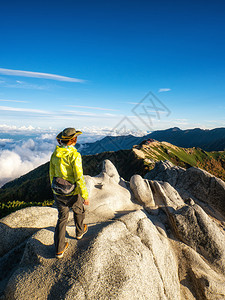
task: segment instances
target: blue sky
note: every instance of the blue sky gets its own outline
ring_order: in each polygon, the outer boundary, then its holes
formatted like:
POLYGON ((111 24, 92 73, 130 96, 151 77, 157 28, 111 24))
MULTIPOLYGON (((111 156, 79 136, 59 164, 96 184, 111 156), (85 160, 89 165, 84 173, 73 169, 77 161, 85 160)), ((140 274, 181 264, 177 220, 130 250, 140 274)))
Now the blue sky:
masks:
POLYGON ((0 21, 0 117, 0 125, 15 126, 27 126, 60 129, 70 126, 80 129, 91 128, 124 128, 121 124, 125 119, 125 128, 130 127, 146 131, 161 129, 177 126, 183 129, 196 127, 207 128, 224 127, 225 99, 225 6, 224 0, 186 1, 81 1, 9 1, 1 2, 0 21), (142 103, 141 101, 150 90, 154 95, 142 103), (140 103, 138 110, 134 109, 140 103))

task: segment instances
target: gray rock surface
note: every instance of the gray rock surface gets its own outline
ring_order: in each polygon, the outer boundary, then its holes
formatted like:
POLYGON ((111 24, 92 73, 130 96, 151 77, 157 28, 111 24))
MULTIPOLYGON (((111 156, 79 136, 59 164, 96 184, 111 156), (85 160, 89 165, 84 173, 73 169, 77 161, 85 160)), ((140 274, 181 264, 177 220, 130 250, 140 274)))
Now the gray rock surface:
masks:
POLYGON ((0 250, 0 257, 6 253, 10 250, 17 246, 39 229, 44 228, 50 226, 55 226, 58 213, 57 209, 53 209, 48 207, 30 207, 25 209, 17 211, 1 219, 0 226, 0 235, 1 239, 0 250))
POLYGON ((94 240, 85 240, 86 246, 84 251, 77 260, 71 258, 76 257, 76 252, 79 244, 76 240, 71 240, 73 246, 67 254, 63 263, 64 272, 59 274, 59 262, 48 257, 48 247, 52 247, 48 241, 52 239, 53 232, 44 230, 35 234, 27 244, 23 258, 21 262, 21 266, 9 281, 6 292, 9 299, 17 298, 22 294, 24 299, 47 299, 48 294, 52 298, 60 294, 63 299, 149 299, 179 299, 180 295, 180 289, 177 271, 177 264, 170 245, 168 239, 159 232, 149 218, 141 211, 136 211, 101 227, 101 228, 94 240), (33 285, 33 289, 27 290, 27 285, 33 285), (42 275, 46 277, 47 282, 41 280, 42 275), (68 279, 68 273, 73 275, 68 279), (37 266, 34 270, 34 262, 37 266), (64 282, 63 286, 58 282, 64 282), (51 274, 47 279, 47 274, 51 274), (57 282, 54 280, 59 277, 57 282))
POLYGON ((148 181, 149 180, 145 180, 139 175, 133 175, 130 180, 130 186, 135 196, 135 197, 140 204, 144 205, 145 209, 148 210, 154 209, 156 208, 155 203, 150 185, 148 181))
POLYGON ((40 208, 24 209, 1 220, 1 236, 7 246, 1 247, 3 256, 0 261, 2 299, 75 299, 79 300, 116 299, 126 300, 191 299, 225 299, 225 222, 222 208, 224 183, 204 171, 199 170, 186 170, 174 166, 168 162, 159 164, 148 176, 151 180, 144 179, 136 174, 129 183, 124 181, 110 161, 105 161, 102 173, 95 177, 85 176, 90 196, 90 205, 86 211, 86 221, 89 225, 89 230, 82 240, 76 240, 73 221, 71 215, 67 228, 67 238, 70 245, 62 260, 54 259, 54 247, 53 243, 54 225, 57 219, 57 211, 53 208, 40 208), (204 193, 204 197, 194 194, 196 188, 191 178, 190 171, 194 177, 200 193, 204 193), (210 189, 214 191, 218 201, 212 205, 213 195, 210 189), (35 216, 39 215, 39 221, 35 221, 35 216))
POLYGON ((192 198, 208 204, 213 208, 218 211, 225 216, 225 182, 220 179, 201 169, 194 167, 192 167, 186 170, 180 167, 174 166, 169 160, 164 162, 158 162, 153 170, 146 174, 145 178, 151 180, 155 180, 167 182, 171 184, 182 196, 185 199, 192 198))
POLYGON ((85 176, 85 180, 89 191, 90 205, 86 207, 87 217, 88 222, 98 222, 106 220, 114 217, 119 213, 125 211, 129 211, 138 209, 143 208, 133 201, 133 197, 132 193, 125 183, 120 177, 114 165, 109 160, 105 160, 103 164, 103 170, 99 175, 95 177, 85 176))

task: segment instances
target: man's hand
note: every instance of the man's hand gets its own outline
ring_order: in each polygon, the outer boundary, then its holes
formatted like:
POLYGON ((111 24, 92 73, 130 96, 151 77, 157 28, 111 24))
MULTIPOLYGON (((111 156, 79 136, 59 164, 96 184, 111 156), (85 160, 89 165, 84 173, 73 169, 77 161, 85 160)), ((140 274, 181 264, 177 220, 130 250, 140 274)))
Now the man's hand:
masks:
POLYGON ((83 204, 85 205, 89 205, 89 199, 86 199, 85 201, 85 198, 83 204))

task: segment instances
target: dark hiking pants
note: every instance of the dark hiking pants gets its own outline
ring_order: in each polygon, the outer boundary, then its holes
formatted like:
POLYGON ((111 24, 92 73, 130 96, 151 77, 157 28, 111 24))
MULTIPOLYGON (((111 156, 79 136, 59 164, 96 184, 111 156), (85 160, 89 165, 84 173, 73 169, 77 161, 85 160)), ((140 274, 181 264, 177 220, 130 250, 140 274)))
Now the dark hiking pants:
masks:
POLYGON ((84 227, 83 222, 85 215, 84 211, 84 207, 82 198, 78 197, 78 195, 67 196, 59 195, 54 195, 55 201, 58 211, 58 221, 55 230, 54 238, 55 250, 56 248, 56 253, 58 253, 64 250, 65 246, 65 239, 66 227, 70 208, 72 208, 74 217, 74 221, 76 230, 76 235, 81 235, 83 232, 84 227))

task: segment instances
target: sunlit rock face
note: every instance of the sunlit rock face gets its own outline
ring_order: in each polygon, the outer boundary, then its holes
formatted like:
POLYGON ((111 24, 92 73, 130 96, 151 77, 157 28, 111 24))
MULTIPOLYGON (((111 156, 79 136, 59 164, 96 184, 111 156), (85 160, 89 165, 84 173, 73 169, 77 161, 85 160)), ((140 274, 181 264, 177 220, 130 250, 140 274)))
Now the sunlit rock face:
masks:
POLYGON ((123 180, 112 163, 107 159, 103 164, 102 173, 95 177, 85 176, 90 198, 90 206, 86 207, 86 223, 90 226, 86 235, 79 241, 75 239, 75 230, 71 213, 67 228, 68 249, 61 261, 55 258, 53 241, 54 229, 57 219, 57 210, 53 208, 26 208, 1 219, 0 234, 1 242, 0 251, 2 256, 0 260, 1 288, 1 299, 106 299, 177 299, 225 299, 225 212, 225 186, 224 182, 199 169, 193 168, 186 170, 161 161, 144 179, 138 175, 134 175, 129 182, 123 180))

